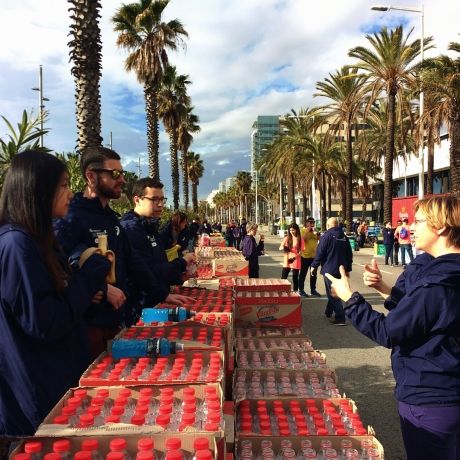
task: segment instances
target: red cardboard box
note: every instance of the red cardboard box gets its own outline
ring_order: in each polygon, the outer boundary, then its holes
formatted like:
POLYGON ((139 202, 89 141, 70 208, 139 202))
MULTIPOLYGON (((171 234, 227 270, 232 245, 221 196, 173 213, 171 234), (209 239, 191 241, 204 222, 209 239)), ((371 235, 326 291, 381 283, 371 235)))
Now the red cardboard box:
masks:
POLYGON ((213 260, 213 270, 214 276, 219 277, 249 277, 249 271, 248 262, 241 256, 236 255, 232 257, 213 260))
POLYGON ((252 291, 277 292, 275 291, 287 292, 291 292, 291 282, 287 280, 283 279, 266 279, 260 278, 258 279, 252 278, 248 279, 233 279, 233 286, 236 292, 252 291))

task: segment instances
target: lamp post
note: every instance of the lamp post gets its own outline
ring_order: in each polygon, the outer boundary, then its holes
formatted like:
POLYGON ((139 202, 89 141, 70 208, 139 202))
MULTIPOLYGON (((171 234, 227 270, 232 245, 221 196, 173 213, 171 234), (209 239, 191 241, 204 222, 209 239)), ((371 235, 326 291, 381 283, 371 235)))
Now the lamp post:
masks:
MULTIPOLYGON (((422 3, 420 8, 414 7, 406 7, 387 5, 389 6, 379 5, 371 6, 371 10, 385 12, 392 10, 410 12, 416 13, 420 14, 421 20, 421 63, 424 59, 424 6, 422 3)), ((422 133, 419 151, 419 188, 418 193, 419 199, 424 198, 424 130, 422 124, 422 133)), ((419 115, 421 120, 423 115, 424 105, 424 96, 423 91, 420 91, 420 98, 419 115)))
POLYGON ((43 67, 41 64, 39 67, 39 86, 31 89, 39 92, 39 106, 40 128, 42 132, 42 133, 40 137, 40 146, 43 147, 43 140, 44 118, 44 107, 45 109, 44 101, 49 101, 49 99, 43 96, 43 67))

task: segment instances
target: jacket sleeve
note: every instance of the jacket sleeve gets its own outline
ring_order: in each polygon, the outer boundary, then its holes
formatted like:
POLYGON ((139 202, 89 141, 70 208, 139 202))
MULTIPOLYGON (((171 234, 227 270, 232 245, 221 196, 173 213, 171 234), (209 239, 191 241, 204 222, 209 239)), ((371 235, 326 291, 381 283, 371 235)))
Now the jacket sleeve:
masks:
POLYGON ((381 345, 390 348, 395 346, 408 344, 414 346, 426 339, 430 332, 436 329, 437 324, 448 323, 448 313, 445 303, 449 301, 449 294, 441 291, 444 287, 420 286, 409 296, 404 296, 395 308, 386 315, 373 310, 370 304, 357 292, 345 303, 345 312, 347 316, 358 330, 372 340, 381 345), (433 308, 433 305, 439 305, 439 308, 433 308))
POLYGON ((259 256, 263 254, 264 250, 264 240, 259 240, 259 242, 256 249, 257 249, 257 252, 259 256))
POLYGON ((59 219, 55 221, 54 226, 55 235, 66 256, 71 256, 75 248, 78 247, 83 250, 90 246, 85 244, 86 238, 87 237, 82 234, 80 225, 78 223, 78 219, 74 219, 70 214, 64 219, 59 219))
POLYGON ((321 266, 326 257, 327 251, 327 247, 329 240, 329 235, 323 234, 323 235, 320 239, 317 248, 315 257, 311 264, 311 267, 315 268, 319 267, 320 264, 321 266))
POLYGON ((62 294, 57 293, 53 281, 36 244, 32 238, 20 232, 10 232, 16 235, 11 234, 3 237, 8 238, 1 252, 1 268, 0 281, 2 288, 1 296, 3 305, 7 306, 23 331, 29 336, 43 340, 50 341, 64 337, 81 321, 95 293, 105 287, 105 278, 110 268, 110 264, 107 259, 96 254, 90 257, 79 271, 71 277, 66 288, 62 294))

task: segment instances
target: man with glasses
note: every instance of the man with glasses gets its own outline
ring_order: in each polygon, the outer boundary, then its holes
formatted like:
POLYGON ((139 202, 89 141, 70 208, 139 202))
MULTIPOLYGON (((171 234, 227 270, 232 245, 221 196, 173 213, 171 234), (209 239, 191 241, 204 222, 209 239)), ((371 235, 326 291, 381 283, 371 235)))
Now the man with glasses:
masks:
POLYGON ((155 275, 169 285, 182 284, 182 278, 188 266, 196 261, 195 253, 188 253, 170 263, 167 258, 164 246, 158 233, 159 222, 166 200, 163 189, 164 185, 160 182, 151 178, 142 178, 135 183, 132 192, 133 197, 134 209, 126 213, 121 220, 121 224, 124 229, 132 247, 135 248, 155 275))
POLYGON ((122 326, 132 324, 136 319, 137 311, 129 310, 125 304, 128 282, 136 289, 144 293, 145 306, 152 306, 161 301, 175 302, 169 293, 169 285, 156 278, 144 261, 131 246, 115 212, 109 206, 110 200, 120 198, 124 184, 126 183, 119 155, 113 150, 102 147, 93 147, 85 150, 81 158, 81 166, 86 184, 83 193, 76 193, 70 204, 67 216, 55 223, 56 236, 64 251, 69 257, 70 262, 77 261, 82 251, 89 247, 98 246, 99 235, 107 235, 108 248, 115 253, 115 284, 107 284, 107 290, 95 298, 85 317, 90 345, 93 359, 106 349, 106 342, 114 337, 122 326))

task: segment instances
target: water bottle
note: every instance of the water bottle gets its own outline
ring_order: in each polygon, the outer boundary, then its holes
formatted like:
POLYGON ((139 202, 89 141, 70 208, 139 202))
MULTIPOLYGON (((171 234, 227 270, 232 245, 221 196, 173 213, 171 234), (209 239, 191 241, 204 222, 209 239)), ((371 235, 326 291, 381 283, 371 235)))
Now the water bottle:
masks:
POLYGON ((175 342, 171 342, 167 339, 163 338, 155 338, 153 339, 139 340, 121 339, 117 339, 112 342, 111 352, 113 359, 132 358, 151 356, 155 358, 170 355, 184 350, 183 344, 175 342))
POLYGON ((90 452, 93 460, 102 460, 102 456, 99 451, 99 443, 97 439, 93 438, 82 441, 81 446, 81 450, 84 451, 90 452))
POLYGON ((25 443, 24 450, 25 453, 30 454, 30 460, 41 460, 43 456, 42 451, 42 443, 38 441, 30 441, 25 443))
POLYGON ((159 322, 165 322, 169 321, 176 322, 185 321, 183 320, 189 319, 195 316, 195 312, 182 307, 176 307, 174 308, 144 308, 142 311, 141 319, 144 323, 159 322))
POLYGON ((115 454, 111 457, 116 457, 111 460, 119 459, 118 458, 125 460, 129 460, 130 458, 127 449, 127 443, 125 439, 123 438, 115 438, 110 441, 109 447, 110 451, 108 455, 107 454, 106 459, 108 458, 110 454, 115 454))
POLYGON ((72 459, 71 448, 71 444, 69 440, 65 439, 61 440, 59 440, 54 442, 52 448, 55 453, 59 454, 60 458, 63 460, 70 460, 72 459))

